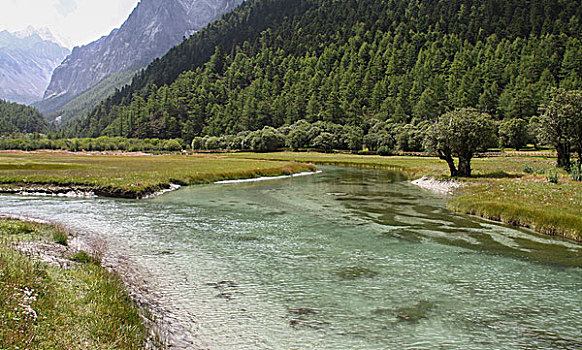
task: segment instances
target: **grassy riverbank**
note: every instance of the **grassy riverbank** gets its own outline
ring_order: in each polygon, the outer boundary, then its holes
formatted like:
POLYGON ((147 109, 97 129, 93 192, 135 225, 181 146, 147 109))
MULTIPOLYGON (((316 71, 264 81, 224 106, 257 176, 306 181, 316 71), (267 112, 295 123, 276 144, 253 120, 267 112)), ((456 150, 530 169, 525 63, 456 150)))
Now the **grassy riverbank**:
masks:
POLYGON ((222 180, 282 175, 313 170, 313 167, 304 164, 288 161, 272 161, 230 158, 220 155, 163 155, 125 154, 111 155, 95 154, 91 155, 44 151, 30 153, 20 152, 0 152, 0 191, 13 192, 23 189, 35 191, 40 188, 58 192, 64 192, 74 189, 84 192, 91 191, 98 195, 131 198, 138 198, 169 187, 171 183, 183 185, 206 183, 222 180))
MULTIPOLYGON (((82 191, 91 191, 98 195, 137 198, 169 187, 170 183, 186 185, 212 182, 221 180, 280 175, 313 170, 307 163, 387 169, 401 172, 411 178, 424 176, 447 177, 448 171, 446 163, 434 157, 418 157, 404 156, 384 157, 380 156, 306 152, 210 154, 198 155, 165 155, 155 156, 139 154, 110 155, 96 154, 91 155, 56 152, 1 152, 0 157, 0 191, 53 187, 53 191, 67 191, 71 189, 82 191)), ((582 240, 582 183, 569 181, 564 171, 559 172, 561 179, 558 185, 546 181, 545 173, 555 169, 555 159, 544 157, 534 153, 527 157, 523 152, 518 156, 475 158, 472 163, 474 178, 461 180, 467 185, 448 203, 449 208, 460 213, 473 214, 519 226, 528 227, 543 233, 562 236, 576 240, 582 240)))
POLYGON ((68 234, 60 228, 50 225, 22 222, 14 220, 0 220, 0 322, 0 349, 142 349, 146 338, 146 330, 136 309, 117 277, 83 254, 77 254, 59 257, 69 261, 70 267, 64 268, 33 260, 13 247, 24 242, 43 242, 44 247, 66 244, 68 234), (74 264, 71 259, 84 262, 74 264))
MULTIPOLYGON (((521 227, 528 227, 542 233, 560 236, 575 240, 582 241, 582 183, 569 181, 564 171, 558 171, 560 178, 559 184, 553 184, 546 181, 545 173, 550 170, 555 170, 555 159, 542 157, 533 152, 531 156, 515 156, 480 158, 474 158, 472 164, 474 177, 469 179, 460 179, 466 184, 448 204, 449 209, 466 214, 471 214, 521 227)), ((235 157, 258 159, 312 162, 318 164, 357 166, 388 169, 402 172, 412 179, 424 176, 447 177, 448 171, 446 163, 434 157, 398 157, 365 156, 346 154, 325 154, 309 152, 305 153, 284 152, 264 154, 236 154, 235 157)))

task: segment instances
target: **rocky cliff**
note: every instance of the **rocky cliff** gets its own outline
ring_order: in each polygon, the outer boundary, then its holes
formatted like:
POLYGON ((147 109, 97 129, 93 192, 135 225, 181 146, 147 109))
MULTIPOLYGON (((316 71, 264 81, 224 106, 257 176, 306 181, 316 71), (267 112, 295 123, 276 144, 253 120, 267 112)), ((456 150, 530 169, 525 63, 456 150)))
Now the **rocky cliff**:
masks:
POLYGON ((106 78, 120 71, 135 70, 146 66, 154 59, 163 55, 171 48, 224 13, 229 12, 240 4, 243 0, 142 0, 137 6, 123 25, 106 36, 85 46, 74 48, 72 53, 54 72, 50 83, 44 95, 45 99, 68 95, 70 98, 62 99, 67 101, 85 91, 106 78))

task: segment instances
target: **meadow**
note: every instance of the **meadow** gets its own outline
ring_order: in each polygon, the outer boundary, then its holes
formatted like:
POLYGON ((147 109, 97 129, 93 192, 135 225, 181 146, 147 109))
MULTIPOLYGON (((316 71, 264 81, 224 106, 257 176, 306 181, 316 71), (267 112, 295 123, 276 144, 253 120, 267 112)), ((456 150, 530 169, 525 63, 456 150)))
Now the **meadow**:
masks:
POLYGON ((131 198, 140 198, 160 190, 168 188, 170 184, 187 185, 206 183, 223 180, 283 175, 313 170, 313 166, 290 161, 274 161, 230 158, 222 155, 150 155, 135 153, 116 153, 112 155, 42 151, 28 153, 22 152, 0 152, 0 190, 10 192, 15 189, 39 186, 53 186, 91 191, 98 195, 131 198))
POLYGON ((118 276, 101 267, 100 260, 83 252, 71 252, 61 256, 71 264, 66 268, 45 263, 31 258, 15 248, 17 244, 24 242, 43 242, 43 246, 49 245, 64 246, 68 244, 69 233, 58 226, 2 219, 0 223, 0 324, 0 349, 122 349, 127 350, 142 349, 147 337, 147 333, 138 310, 125 290, 118 276))

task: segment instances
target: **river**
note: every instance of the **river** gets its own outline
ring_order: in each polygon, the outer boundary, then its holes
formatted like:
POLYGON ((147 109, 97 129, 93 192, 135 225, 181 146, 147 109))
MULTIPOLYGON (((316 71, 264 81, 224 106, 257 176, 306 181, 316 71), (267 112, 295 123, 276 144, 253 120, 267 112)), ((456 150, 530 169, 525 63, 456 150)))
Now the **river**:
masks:
POLYGON ((108 255, 122 255, 136 265, 148 284, 149 291, 168 311, 166 322, 176 329, 174 348, 215 349, 582 349, 582 245, 538 235, 480 219, 454 214, 445 209, 446 199, 415 187, 395 173, 323 166, 324 173, 312 176, 256 183, 192 186, 150 200, 94 199, 0 196, 0 212, 27 216, 61 222, 84 235, 96 235, 107 240, 108 255))

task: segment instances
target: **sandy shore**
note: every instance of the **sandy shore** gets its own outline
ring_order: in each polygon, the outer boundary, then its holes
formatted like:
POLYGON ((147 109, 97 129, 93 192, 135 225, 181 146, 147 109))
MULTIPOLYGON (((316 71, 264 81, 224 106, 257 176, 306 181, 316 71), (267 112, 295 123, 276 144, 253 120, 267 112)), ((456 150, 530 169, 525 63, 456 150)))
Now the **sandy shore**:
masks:
POLYGON ((413 183, 412 184, 435 193, 447 195, 453 195, 456 190, 464 186, 462 182, 455 180, 438 180, 433 177, 424 177, 410 182, 413 183))

